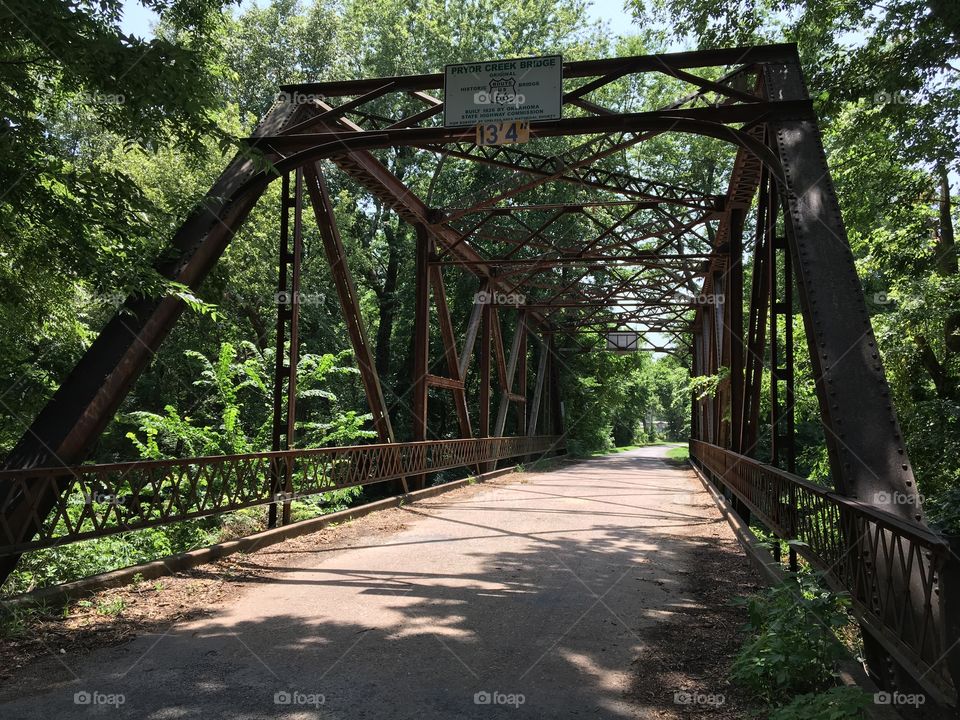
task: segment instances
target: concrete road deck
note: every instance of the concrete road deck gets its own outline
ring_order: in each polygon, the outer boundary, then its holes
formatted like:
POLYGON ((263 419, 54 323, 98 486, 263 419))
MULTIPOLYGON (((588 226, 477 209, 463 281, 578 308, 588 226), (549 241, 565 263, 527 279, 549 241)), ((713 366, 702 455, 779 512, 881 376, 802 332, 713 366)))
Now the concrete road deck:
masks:
MULTIPOLYGON (((407 528, 344 550, 307 552, 269 581, 256 585, 209 616, 70 661, 62 682, 0 706, 0 716, 7 719, 96 717, 177 718, 368 718, 377 720, 479 718, 670 718, 673 693, 692 688, 670 686, 678 674, 662 661, 671 648, 654 647, 658 625, 697 618, 703 601, 697 587, 702 558, 722 548, 727 559, 741 557, 728 526, 692 472, 663 462, 664 446, 597 458, 548 473, 520 475, 517 483, 484 488, 462 499, 446 495, 405 507, 407 528), (659 684, 642 683, 643 678, 663 678, 659 684)), ((723 688, 699 687, 700 693, 723 692, 723 688)))

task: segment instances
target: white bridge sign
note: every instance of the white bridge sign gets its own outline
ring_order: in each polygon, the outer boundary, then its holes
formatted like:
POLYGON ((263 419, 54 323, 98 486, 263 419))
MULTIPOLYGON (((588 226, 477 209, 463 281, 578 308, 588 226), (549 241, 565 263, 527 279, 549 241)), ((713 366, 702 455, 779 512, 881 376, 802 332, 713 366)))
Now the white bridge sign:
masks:
POLYGON ((444 125, 450 127, 475 126, 481 123, 521 120, 530 121, 559 119, 561 115, 562 93, 562 55, 524 58, 446 65, 444 83, 444 125))

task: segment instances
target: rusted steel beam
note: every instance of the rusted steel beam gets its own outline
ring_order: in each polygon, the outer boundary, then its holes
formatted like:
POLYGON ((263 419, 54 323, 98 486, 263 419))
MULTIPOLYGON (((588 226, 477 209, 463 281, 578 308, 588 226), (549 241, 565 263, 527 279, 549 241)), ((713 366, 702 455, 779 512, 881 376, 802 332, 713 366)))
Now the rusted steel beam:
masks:
MULTIPOLYGON (((609 254, 621 248, 630 248, 625 252, 632 252, 635 257, 648 257, 655 258, 661 254, 665 254, 664 249, 670 244, 674 234, 664 231, 661 225, 655 230, 645 227, 641 236, 637 237, 632 237, 626 240, 619 239, 617 243, 609 243, 602 248, 593 248, 592 242, 581 248, 585 254, 592 250, 592 254, 609 254), (636 247, 638 241, 652 238, 661 238, 657 248, 650 250, 641 250, 636 247)), ((540 254, 546 255, 543 266, 535 266, 518 280, 512 280, 511 291, 526 283, 535 275, 541 272, 544 267, 549 267, 549 262, 553 254, 567 253, 567 257, 576 257, 579 253, 570 252, 564 248, 552 248, 540 254)), ((686 232, 696 225, 707 222, 710 218, 699 218, 681 226, 680 233, 686 232)), ((489 264, 493 265, 496 261, 491 259, 489 264)), ((636 263, 649 266, 648 263, 636 263)))
MULTIPOLYGON (((914 522, 922 521, 922 507, 885 376, 859 280, 826 161, 815 117, 811 114, 804 119, 770 121, 771 142, 783 165, 791 171, 782 189, 787 209, 784 214, 793 258, 796 267, 810 353, 817 382, 816 387, 831 463, 831 472, 839 491, 868 503, 876 502, 875 497, 893 494, 910 499, 895 506, 885 505, 886 510, 914 522), (844 312, 833 312, 831 308, 842 308, 844 312)), ((764 67, 768 94, 794 99, 807 97, 797 57, 782 65, 764 67)))
MULTIPOLYGON (((413 376, 411 380, 412 404, 412 441, 426 441, 428 432, 428 399, 430 312, 430 284, 428 260, 432 252, 432 238, 424 225, 418 222, 415 226, 416 236, 415 261, 414 318, 413 341, 413 376)), ((408 480, 413 490, 425 487, 426 475, 415 475, 408 480)))
POLYGON ((319 124, 339 120, 352 110, 370 101, 382 96, 391 90, 394 83, 387 80, 382 86, 313 117, 284 129, 285 134, 305 132, 319 124))
MULTIPOLYGON (((618 283, 613 284, 613 286, 601 294, 597 299, 604 301, 608 300, 614 297, 619 293, 627 290, 633 281, 641 274, 638 272, 618 283)), ((553 302, 560 299, 563 291, 554 295, 547 302, 553 302)), ((602 308, 598 308, 592 311, 588 317, 594 317, 602 311, 602 308)), ((564 291, 568 289, 564 287, 564 291)))
MULTIPOLYGON (((281 198, 281 220, 278 271, 277 311, 273 400, 273 423, 271 448, 275 451, 292 449, 295 442, 296 396, 299 349, 299 322, 301 265, 303 249, 302 220, 303 190, 303 172, 299 169, 295 171, 294 196, 290 197, 290 173, 282 177, 281 198), (290 242, 290 210, 293 212, 292 248, 290 242)), ((271 493, 276 497, 292 491, 292 478, 287 474, 281 475, 281 468, 273 467, 270 479, 271 493)), ((268 508, 268 527, 275 527, 278 519, 278 503, 274 502, 268 508)), ((280 503, 282 525, 290 522, 290 501, 280 503)))
POLYGON ((564 93, 563 98, 563 103, 572 102, 582 99, 586 95, 619 79, 631 73, 627 66, 622 65, 605 73, 591 81, 581 84, 574 90, 564 93))
MULTIPOLYGON (((475 298, 467 325, 463 348, 459 360, 459 374, 460 378, 465 379, 471 361, 474 353, 474 349, 478 331, 482 323, 483 304, 479 302, 475 298)), ((482 278, 480 282, 478 293, 485 294, 489 292, 489 283, 486 278, 482 278)))
MULTIPOLYGON (((770 140, 786 172, 781 184, 786 234, 795 272, 833 481, 840 493, 916 524, 924 523, 923 507, 888 385, 825 156, 815 115, 770 121, 770 140)), ((881 634, 864 628, 865 654, 870 671, 882 688, 903 688, 932 676, 897 653, 881 634)), ((798 56, 779 64, 765 65, 762 72, 768 96, 804 99, 807 95, 798 56)), ((893 563, 880 569, 882 584, 901 596, 924 584, 919 567, 893 563)), ((872 538, 844 533, 848 550, 862 556, 871 542, 890 543, 889 537, 877 532, 872 538)), ((914 605, 897 622, 918 625, 923 622, 924 608, 914 605)), ((954 645, 952 661, 957 672, 952 693, 955 703, 960 679, 960 653, 954 645)), ((942 615, 933 626, 942 626, 942 615)))
POLYGON ((518 351, 519 373, 517 388, 518 397, 515 402, 516 412, 516 434, 524 433, 526 428, 527 379, 528 371, 527 341, 529 329, 527 325, 527 310, 521 310, 520 314, 523 331, 520 336, 520 345, 518 351))
MULTIPOLYGON (((762 103, 704 108, 685 108, 603 116, 579 117, 529 123, 532 137, 628 133, 638 135, 631 145, 664 132, 688 132, 716 138, 746 147, 766 160, 777 170, 779 164, 762 143, 751 143, 748 134, 729 126, 736 124, 767 122, 812 113, 812 103, 808 100, 793 101, 767 101, 762 103)), ((252 148, 283 155, 300 151, 310 151, 304 159, 289 157, 288 161, 300 164, 307 160, 397 145, 419 146, 444 144, 470 141, 475 131, 471 128, 430 127, 374 131, 351 130, 287 135, 275 135, 246 138, 245 142, 252 148)), ((628 146, 621 143, 602 153, 603 158, 628 146)), ((559 177, 571 168, 562 167, 547 178, 559 177)), ((482 205, 493 205, 502 197, 498 196, 482 205)), ((282 160, 278 168, 285 169, 282 160)))
MULTIPOLYGON (((604 190, 635 199, 644 205, 656 206, 662 203, 695 208, 712 208, 710 199, 704 197, 701 191, 673 186, 646 178, 636 177, 623 172, 604 168, 588 168, 579 172, 565 172, 555 156, 538 154, 515 145, 487 146, 480 147, 460 141, 454 144, 438 145, 416 145, 422 149, 447 156, 541 178, 547 178, 593 190, 604 190)), ((478 212, 483 208, 468 207, 464 208, 451 208, 447 210, 451 217, 458 218, 478 212)))
POLYGON ((395 438, 379 378, 360 309, 359 299, 347 261, 347 255, 341 240, 327 189, 319 165, 305 167, 304 175, 307 189, 323 242, 324 250, 335 286, 369 406, 373 417, 373 423, 381 442, 394 442, 395 438))
POLYGON ((753 456, 758 438, 760 419, 760 401, 762 390, 762 378, 765 354, 767 313, 769 306, 768 247, 775 228, 776 205, 771 205, 771 199, 777 197, 771 192, 769 176, 765 169, 761 178, 757 208, 757 217, 748 328, 746 367, 741 435, 744 454, 753 456))
POLYGON ((539 343, 538 352, 538 364, 535 377, 533 397, 530 406, 529 419, 527 429, 527 436, 535 436, 538 423, 544 385, 547 373, 547 364, 549 352, 547 341, 541 339, 539 343))
MULTIPOLYGON (((481 321, 479 363, 480 379, 478 421, 478 434, 482 439, 490 436, 491 348, 491 339, 493 319, 493 306, 485 302, 481 307, 481 321)), ((489 466, 483 465, 480 471, 486 471, 489 466)))
POLYGON ((732 87, 700 77, 676 67, 663 66, 660 72, 697 86, 702 91, 712 92, 723 95, 727 98, 749 103, 754 103, 763 99, 752 93, 741 91, 732 87))
MULTIPOLYGON (((600 199, 577 202, 559 203, 525 204, 474 208, 470 207, 448 208, 452 212, 464 215, 478 214, 493 215, 511 215, 515 213, 534 212, 563 209, 568 213, 577 213, 586 208, 609 207, 636 207, 640 209, 650 209, 665 204, 685 204, 673 198, 660 198, 658 199, 636 200, 600 199)), ((725 197, 720 195, 703 195, 703 209, 722 210, 725 197)))
POLYGON ((427 434, 427 381, 429 361, 429 329, 430 321, 429 268, 428 263, 431 239, 426 227, 417 223, 416 228, 415 288, 414 301, 413 376, 412 380, 413 392, 413 441, 425 441, 427 434))
POLYGON ((506 254, 505 259, 509 259, 529 244, 533 240, 541 236, 545 230, 557 220, 566 214, 565 210, 555 211, 538 226, 529 230, 523 238, 514 239, 514 247, 506 254))
POLYGON ((472 433, 464 385, 464 377, 460 372, 460 364, 457 352, 454 332, 446 297, 441 268, 436 266, 431 266, 429 270, 431 275, 434 300, 436 307, 449 376, 452 381, 458 383, 459 388, 454 388, 454 402, 460 429, 461 437, 466 438, 471 437, 472 433))
MULTIPOLYGON (((497 204, 533 190, 549 182, 557 180, 579 170, 583 173, 589 174, 596 163, 603 159, 632 147, 652 135, 620 132, 603 134, 565 152, 555 158, 546 172, 526 180, 522 178, 509 184, 501 191, 472 203, 472 208, 497 204)), ((449 224, 460 218, 456 213, 447 213, 443 219, 449 224)))
POLYGON ((743 411, 744 359, 743 304, 743 230, 745 218, 745 210, 734 207, 731 211, 729 242, 729 265, 726 279, 727 293, 725 304, 727 315, 730 350, 730 399, 731 413, 730 432, 732 449, 741 454, 743 450, 741 434, 743 411))
POLYGON ((491 341, 493 344, 493 356, 496 362, 498 381, 501 392, 508 392, 509 388, 507 382, 506 365, 498 306, 491 302, 491 312, 492 330, 491 341))
POLYGON ((493 257, 480 261, 436 260, 432 264, 444 266, 469 266, 474 265, 497 266, 530 266, 540 269, 548 269, 565 265, 594 265, 598 268, 635 264, 639 265, 652 263, 657 264, 669 261, 700 261, 712 259, 718 255, 714 253, 685 253, 663 254, 651 252, 649 253, 625 255, 626 256, 610 255, 603 256, 594 254, 580 256, 579 254, 552 258, 509 258, 493 257))
POLYGON ((443 112, 443 102, 421 91, 414 91, 409 94, 427 103, 428 107, 410 116, 401 119, 388 126, 386 129, 390 129, 414 126, 425 120, 435 116, 443 112))
POLYGON ((556 343, 556 335, 552 332, 547 338, 547 348, 549 356, 548 371, 549 375, 548 379, 550 390, 549 396, 551 401, 551 426, 555 431, 557 435, 563 437, 566 433, 564 425, 564 407, 561 390, 557 348, 556 343))
MULTIPOLYGON (((435 215, 418 196, 407 188, 402 181, 393 174, 369 152, 362 150, 351 150, 348 143, 337 143, 337 153, 330 153, 338 167, 372 193, 405 220, 414 225, 421 224, 427 227, 436 240, 457 258, 468 261, 482 260, 481 256, 465 241, 463 234, 441 223, 434 223, 435 215)), ((489 275, 489 270, 480 265, 473 269, 474 274, 484 277, 489 275)), ((491 280, 490 289, 500 289, 499 281, 491 280)), ((331 108, 319 101, 318 106, 324 110, 331 108)), ((345 119, 340 119, 338 123, 345 123, 345 119)))
MULTIPOLYGON (((603 231, 595 237, 581 249, 581 253, 588 254, 595 251, 595 249, 607 237, 614 236, 619 240, 621 236, 617 234, 617 230, 640 211, 640 207, 634 207, 622 216, 611 223, 607 224, 600 223, 589 213, 583 213, 589 218, 603 231)), ((631 229, 632 233, 635 237, 637 230, 631 229)))
MULTIPOLYGON (((791 57, 797 47, 792 44, 772 44, 766 45, 669 53, 655 55, 568 62, 563 64, 563 78, 580 78, 644 72, 660 72, 665 68, 687 69, 728 65, 750 65, 763 62, 771 62, 791 57)), ((281 85, 281 91, 288 93, 321 94, 329 97, 352 96, 377 90, 387 82, 392 82, 394 90, 402 92, 425 91, 442 89, 444 77, 442 72, 418 75, 336 81, 297 83, 281 85)))
MULTIPOLYGON (((521 361, 520 354, 521 343, 525 332, 525 315, 522 311, 517 314, 518 320, 511 346, 504 382, 504 390, 502 394, 495 425, 494 436, 503 436, 510 403, 516 396, 513 392, 513 382, 516 372, 517 364, 521 361)), ((525 357, 521 360, 525 363, 525 357)))
MULTIPOLYGON (((733 208, 748 209, 760 183, 763 165, 760 156, 741 148, 737 153, 728 183, 726 211, 718 224, 714 240, 715 249, 722 252, 711 261, 709 273, 704 278, 702 293, 706 296, 715 298, 724 293, 725 288, 723 280, 728 268, 726 253, 728 249, 733 208)), ((723 307, 716 304, 707 304, 698 306, 696 322, 702 327, 705 341, 704 375, 715 375, 724 364, 729 362, 729 342, 724 342, 723 307)), ((723 422, 729 398, 729 383, 723 383, 715 395, 711 395, 703 400, 703 428, 706 440, 714 444, 724 445, 730 422, 723 422)), ((758 126, 750 131, 753 141, 762 142, 764 138, 764 128, 758 126)), ((775 176, 779 175, 772 164, 768 171, 775 176)))
POLYGON ((464 390, 464 382, 447 377, 428 374, 426 377, 426 382, 429 387, 435 387, 447 389, 455 391, 460 391, 464 390))

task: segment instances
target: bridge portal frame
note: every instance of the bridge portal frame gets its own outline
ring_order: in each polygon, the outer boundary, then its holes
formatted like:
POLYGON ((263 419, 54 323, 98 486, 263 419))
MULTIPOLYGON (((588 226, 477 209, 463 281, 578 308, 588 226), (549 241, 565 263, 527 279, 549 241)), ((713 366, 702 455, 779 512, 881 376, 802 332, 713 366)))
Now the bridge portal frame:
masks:
MULTIPOLYGON (((530 123, 532 138, 584 136, 588 141, 554 156, 519 147, 479 148, 472 144, 472 130, 435 125, 443 110, 441 74, 285 85, 279 100, 173 239, 171 252, 157 267, 166 276, 197 291, 271 180, 284 177, 284 211, 302 206, 286 194, 291 178, 313 207, 380 443, 397 443, 326 187, 324 162, 331 163, 416 228, 416 267, 412 441, 427 442, 429 389, 452 391, 462 438, 474 436, 467 400, 466 374, 479 337, 479 440, 504 433, 512 405, 518 433, 535 437, 542 405, 547 431, 562 435, 556 338, 644 323, 646 331, 670 338, 658 350, 691 355, 693 375, 725 375, 713 395, 692 400, 693 455, 706 468, 707 446, 744 458, 755 452, 760 430, 760 387, 767 351, 772 362, 772 461, 794 470, 792 316, 798 309, 803 319, 832 473, 838 495, 882 518, 889 516, 924 535, 922 508, 878 351, 795 45, 774 45, 565 63, 562 120, 530 123), (605 161, 663 133, 686 133, 721 140, 737 149, 728 189, 722 197, 632 175, 605 161), (457 207, 432 208, 376 156, 377 150, 415 148, 516 173, 511 182, 457 207), (590 214, 591 202, 525 206, 533 190, 553 182, 601 193, 598 206, 656 210, 659 217, 633 235, 657 240, 652 250, 622 234, 623 215, 575 247, 561 247, 549 231, 571 213, 590 214), (476 275, 479 293, 531 292, 537 301, 517 311, 509 358, 504 351, 500 311, 493 303, 476 304, 458 349, 442 278, 453 265, 476 275), (662 109, 628 113, 608 109, 597 95, 621 79, 648 73, 663 74, 693 85, 693 93, 662 109), (506 253, 484 234, 494 217, 517 217, 531 208, 540 213, 555 210, 544 222, 496 242, 512 245, 506 253), (743 312, 744 222, 753 207, 758 217, 750 307, 743 312), (447 375, 429 372, 431 293, 438 316, 447 375), (710 249, 702 256, 677 250, 681 235, 716 222, 710 249), (701 291, 725 301, 693 307, 669 300, 691 278, 703 278, 701 291), (540 350, 533 399, 527 393, 527 336, 537 337, 540 350), (495 362, 501 399, 493 424, 490 411, 492 370, 495 362), (420 103, 416 111, 384 116, 382 108, 408 108, 396 96, 420 103), (733 68, 716 79, 691 71, 719 66, 733 68), (607 272, 604 287, 586 287, 583 279, 607 272), (643 279, 644 272, 660 273, 654 283, 643 279), (893 505, 881 498, 907 498, 893 505)), ((7 458, 0 479, 3 530, 7 549, 28 543, 63 502, 73 476, 184 309, 182 299, 134 297, 111 319, 7 458), (55 479, 30 485, 38 475, 55 479)), ((297 302, 278 314, 278 354, 274 449, 282 452, 294 442, 297 302)), ((942 634, 945 621, 929 598, 940 567, 892 566, 873 572, 879 587, 929 599, 900 611, 942 634)), ((939 659, 925 668, 881 632, 873 663, 888 687, 906 682, 901 666, 943 698, 956 698, 950 678, 939 659), (899 652, 898 665, 883 659, 899 652)), ((290 266, 292 288, 297 283, 297 214, 293 250, 281 247, 281 267, 290 266)), ((710 465, 718 483, 735 486, 730 466, 710 465)), ((761 508, 742 490, 733 493, 743 514, 761 508)), ((860 534, 846 537, 846 550, 867 557, 860 534)), ((409 487, 423 484, 424 472, 397 476, 409 487)), ((18 555, 9 551, 2 559, 2 576, 14 568, 18 555)), ((290 489, 289 480, 273 473, 271 489, 290 489)), ((482 453, 473 456, 483 470, 498 458, 482 453)))

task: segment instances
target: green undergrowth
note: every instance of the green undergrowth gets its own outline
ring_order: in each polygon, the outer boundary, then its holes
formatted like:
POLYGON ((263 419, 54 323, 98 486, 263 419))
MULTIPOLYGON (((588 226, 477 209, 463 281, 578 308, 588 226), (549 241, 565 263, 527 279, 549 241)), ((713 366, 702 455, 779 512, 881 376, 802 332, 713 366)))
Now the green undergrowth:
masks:
MULTIPOLYGON (((266 529, 266 507, 244 509, 214 517, 180 522, 161 527, 142 529, 115 535, 87 540, 61 546, 36 550, 24 554, 15 570, 0 589, 0 598, 7 597, 68 582, 250 535, 266 529)), ((341 510, 363 501, 362 488, 349 488, 293 501, 291 505, 291 521, 296 522, 313 518, 341 510)))
POLYGON ((869 698, 860 689, 839 687, 837 671, 839 664, 850 656, 855 644, 849 596, 827 589, 817 574, 804 569, 774 586, 735 601, 747 610, 747 622, 743 628, 745 639, 733 662, 730 673, 731 681, 771 708, 770 720, 784 720, 860 718, 869 698))
POLYGON ((689 448, 686 446, 680 446, 669 449, 665 455, 665 458, 676 463, 684 463, 689 461, 689 448))
POLYGON ((823 692, 803 694, 795 697, 788 703, 771 714, 768 720, 854 720, 866 717, 864 710, 872 703, 872 697, 857 687, 838 686, 823 692))

